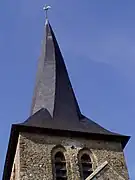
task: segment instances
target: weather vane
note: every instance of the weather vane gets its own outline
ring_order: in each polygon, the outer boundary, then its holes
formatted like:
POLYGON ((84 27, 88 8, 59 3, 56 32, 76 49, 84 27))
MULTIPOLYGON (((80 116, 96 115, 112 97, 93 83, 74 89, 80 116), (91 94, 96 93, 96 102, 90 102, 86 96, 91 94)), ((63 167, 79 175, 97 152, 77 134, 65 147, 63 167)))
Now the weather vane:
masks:
POLYGON ((48 19, 48 10, 52 7, 48 5, 45 5, 43 8, 43 9, 46 13, 46 19, 48 19))

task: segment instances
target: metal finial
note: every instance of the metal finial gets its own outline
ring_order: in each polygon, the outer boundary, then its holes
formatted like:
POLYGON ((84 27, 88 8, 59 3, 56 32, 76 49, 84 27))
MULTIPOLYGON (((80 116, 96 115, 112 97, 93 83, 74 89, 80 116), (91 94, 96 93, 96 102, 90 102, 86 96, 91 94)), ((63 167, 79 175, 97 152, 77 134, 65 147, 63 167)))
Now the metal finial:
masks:
POLYGON ((43 8, 43 9, 46 13, 46 19, 48 19, 48 10, 52 7, 48 5, 45 5, 43 8))

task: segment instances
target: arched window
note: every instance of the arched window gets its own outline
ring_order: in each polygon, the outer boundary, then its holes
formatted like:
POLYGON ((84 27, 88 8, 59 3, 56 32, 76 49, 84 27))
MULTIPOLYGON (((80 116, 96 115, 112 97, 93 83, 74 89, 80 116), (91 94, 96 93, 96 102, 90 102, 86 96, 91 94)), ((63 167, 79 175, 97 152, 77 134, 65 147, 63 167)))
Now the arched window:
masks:
POLYGON ((55 146, 55 149, 53 153, 52 161, 53 165, 53 170, 54 180, 67 180, 67 173, 66 166, 66 162, 63 151, 65 149, 62 147, 58 147, 56 148, 55 146))
POLYGON ((85 180, 91 173, 92 175, 93 170, 92 169, 92 162, 90 156, 90 152, 87 150, 82 150, 79 152, 78 161, 79 159, 80 174, 82 180, 85 180))
POLYGON ((93 172, 92 169, 92 163, 90 158, 88 154, 83 154, 81 157, 81 166, 83 179, 85 179, 93 172))

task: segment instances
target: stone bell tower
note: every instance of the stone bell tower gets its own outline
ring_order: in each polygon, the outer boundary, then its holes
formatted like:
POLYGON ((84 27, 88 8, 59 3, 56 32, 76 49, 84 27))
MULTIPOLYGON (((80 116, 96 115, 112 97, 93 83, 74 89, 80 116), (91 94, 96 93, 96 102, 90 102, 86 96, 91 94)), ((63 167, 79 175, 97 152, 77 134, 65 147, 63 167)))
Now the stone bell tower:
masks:
POLYGON ((130 137, 111 132, 102 127, 81 113, 70 82, 64 61, 53 31, 48 19, 46 19, 45 28, 45 36, 42 45, 41 57, 40 55, 32 104, 30 117, 22 123, 12 125, 11 132, 3 174, 3 180, 86 180, 94 179, 97 180, 128 180, 129 178, 124 156, 123 150, 130 137))

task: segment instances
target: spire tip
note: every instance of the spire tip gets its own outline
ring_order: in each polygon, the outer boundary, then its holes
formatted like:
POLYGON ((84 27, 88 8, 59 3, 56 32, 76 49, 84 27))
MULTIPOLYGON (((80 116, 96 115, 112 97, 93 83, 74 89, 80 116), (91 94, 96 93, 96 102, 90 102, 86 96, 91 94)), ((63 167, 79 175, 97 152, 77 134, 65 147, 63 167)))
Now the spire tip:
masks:
POLYGON ((45 5, 43 8, 43 9, 46 13, 46 22, 48 19, 48 10, 52 7, 48 5, 45 5))

